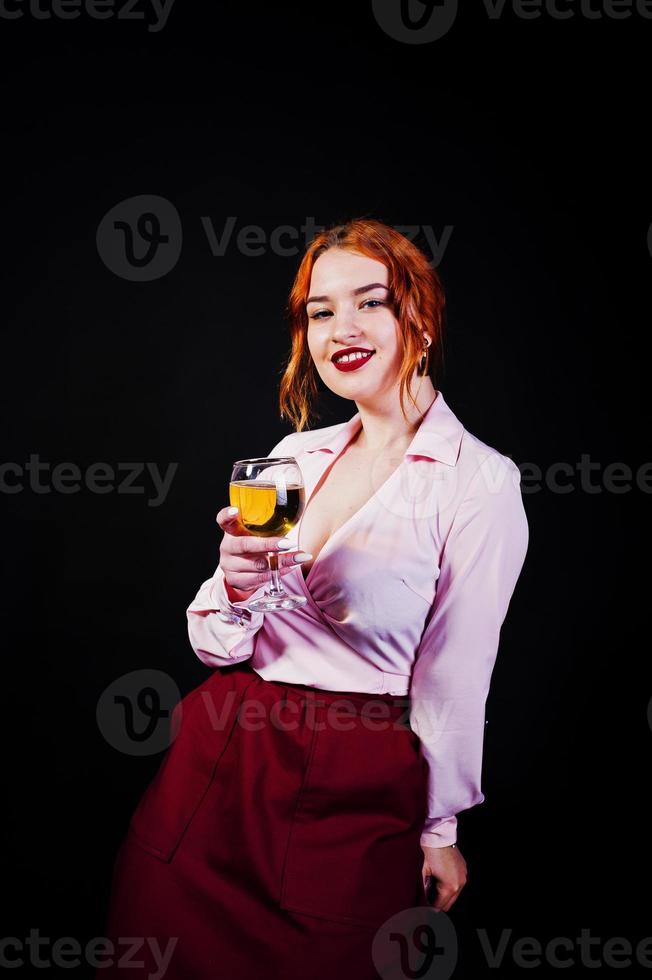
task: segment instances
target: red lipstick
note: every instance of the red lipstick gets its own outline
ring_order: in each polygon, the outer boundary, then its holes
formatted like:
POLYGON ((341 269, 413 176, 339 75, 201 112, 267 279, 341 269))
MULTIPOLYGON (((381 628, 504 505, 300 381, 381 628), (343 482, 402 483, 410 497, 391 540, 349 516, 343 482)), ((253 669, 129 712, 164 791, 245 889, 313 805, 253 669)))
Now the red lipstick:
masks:
POLYGON ((369 362, 375 351, 371 349, 356 347, 352 347, 339 350, 331 357, 331 361, 338 370, 345 372, 357 370, 369 362), (338 360, 342 355, 355 353, 360 352, 363 356, 353 358, 347 361, 338 360))

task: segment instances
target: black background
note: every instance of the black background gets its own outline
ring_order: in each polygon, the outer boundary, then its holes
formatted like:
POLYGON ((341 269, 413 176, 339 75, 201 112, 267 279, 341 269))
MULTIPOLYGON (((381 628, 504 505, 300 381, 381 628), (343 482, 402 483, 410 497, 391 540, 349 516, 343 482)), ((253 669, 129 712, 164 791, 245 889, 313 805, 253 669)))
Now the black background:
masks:
MULTIPOLYGON (((233 241, 222 258, 212 255, 200 218, 210 216, 219 233, 229 216, 266 229, 369 215, 391 224, 454 228, 439 268, 449 299, 446 369, 439 387, 466 428, 522 465, 579 464, 583 453, 599 464, 592 481, 600 487, 609 462, 642 466, 643 378, 644 282, 649 276, 649 55, 652 21, 635 14, 628 19, 575 17, 523 19, 510 10, 491 20, 482 4, 465 4, 449 34, 431 44, 401 44, 382 31, 369 4, 222 5, 177 0, 163 31, 147 31, 147 21, 0 19, 3 161, 3 460, 24 466, 32 452, 47 464, 143 461, 178 465, 167 498, 154 508, 145 494, 34 491, 3 492, 4 814, 3 935, 102 936, 111 864, 133 808, 162 758, 120 753, 105 740, 95 719, 98 700, 111 681, 137 668, 162 669, 185 695, 210 674, 188 645, 185 609, 220 557, 215 514, 225 504, 232 459, 265 454, 290 428, 279 419, 277 392, 289 341, 283 310, 300 256, 244 255, 233 241), (95 243, 102 216, 126 197, 160 194, 178 208, 184 243, 177 266, 154 282, 128 282, 105 267, 95 243)), ((486 927, 495 945, 503 928, 544 942, 555 936, 624 936, 634 945, 651 931, 637 888, 651 870, 646 800, 651 736, 646 714, 650 688, 631 684, 628 655, 644 658, 646 646, 635 639, 636 592, 629 569, 627 521, 646 492, 586 492, 575 474, 568 493, 523 488, 531 545, 505 624, 488 704, 482 805, 460 817, 459 843, 469 865, 469 883, 450 913, 460 931, 460 976, 485 973, 473 931, 486 927)), ((319 426, 349 419, 356 407, 323 393, 319 426)))

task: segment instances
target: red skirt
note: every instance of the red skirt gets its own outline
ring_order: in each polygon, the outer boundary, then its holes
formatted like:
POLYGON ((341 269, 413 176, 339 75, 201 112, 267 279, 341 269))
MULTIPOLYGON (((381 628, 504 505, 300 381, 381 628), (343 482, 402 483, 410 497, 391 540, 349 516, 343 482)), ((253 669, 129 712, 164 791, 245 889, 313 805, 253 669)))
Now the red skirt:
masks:
POLYGON ((134 812, 115 861, 105 935, 114 945, 113 966, 98 968, 97 980, 153 976, 174 980, 333 980, 378 980, 378 960, 371 947, 384 922, 404 909, 428 906, 423 885, 420 837, 427 814, 427 769, 418 738, 408 725, 408 697, 334 691, 264 680, 246 661, 220 668, 181 701, 173 713, 172 740, 153 779, 134 812))

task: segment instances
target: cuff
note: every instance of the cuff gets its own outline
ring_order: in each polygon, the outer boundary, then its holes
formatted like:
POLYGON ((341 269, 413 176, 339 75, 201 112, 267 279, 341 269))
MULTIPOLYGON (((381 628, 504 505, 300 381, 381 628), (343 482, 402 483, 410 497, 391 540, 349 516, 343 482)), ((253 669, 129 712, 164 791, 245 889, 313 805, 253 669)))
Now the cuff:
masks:
POLYGON ((434 847, 434 848, 448 846, 457 841, 457 817, 453 816, 446 818, 434 818, 427 820, 421 835, 420 842, 421 846, 434 847))
POLYGON ((231 602, 226 589, 224 572, 220 566, 217 567, 211 587, 211 598, 214 603, 216 614, 225 622, 240 626, 244 630, 257 630, 263 625, 264 613, 260 612, 252 612, 246 608, 247 603, 260 592, 264 591, 264 585, 245 600, 231 602))

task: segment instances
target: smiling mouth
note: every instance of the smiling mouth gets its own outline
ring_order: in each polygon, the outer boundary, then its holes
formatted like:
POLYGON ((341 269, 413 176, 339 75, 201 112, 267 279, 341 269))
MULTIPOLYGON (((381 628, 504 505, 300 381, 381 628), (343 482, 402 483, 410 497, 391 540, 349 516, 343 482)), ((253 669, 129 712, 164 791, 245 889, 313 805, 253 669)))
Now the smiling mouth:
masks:
POLYGON ((363 354, 359 352, 347 356, 343 356, 333 360, 332 363, 337 371, 341 373, 350 373, 360 370, 371 360, 376 351, 370 351, 363 354))
POLYGON ((347 354, 338 356, 332 359, 332 363, 337 364, 350 363, 356 361, 368 360, 375 352, 373 349, 367 352, 361 352, 359 351, 352 354, 347 354))

